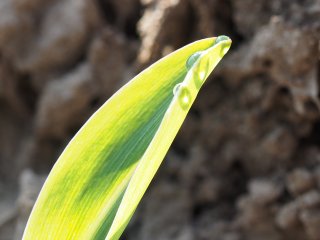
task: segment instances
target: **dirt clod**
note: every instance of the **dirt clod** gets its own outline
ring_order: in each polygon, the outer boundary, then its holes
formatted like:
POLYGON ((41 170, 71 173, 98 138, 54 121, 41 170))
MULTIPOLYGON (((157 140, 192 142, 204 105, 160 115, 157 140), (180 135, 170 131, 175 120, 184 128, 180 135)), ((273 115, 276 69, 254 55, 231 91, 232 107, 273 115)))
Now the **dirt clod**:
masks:
POLYGON ((232 48, 200 91, 196 101, 161 167, 124 235, 124 239, 233 240, 318 240, 320 235, 320 138, 320 104, 319 100, 320 66, 320 4, 318 0, 274 0, 266 1, 244 0, 71 0, 0 0, 0 240, 20 239, 29 213, 45 177, 67 143, 91 114, 119 88, 144 68, 163 56, 196 39, 227 34, 233 41, 232 48))

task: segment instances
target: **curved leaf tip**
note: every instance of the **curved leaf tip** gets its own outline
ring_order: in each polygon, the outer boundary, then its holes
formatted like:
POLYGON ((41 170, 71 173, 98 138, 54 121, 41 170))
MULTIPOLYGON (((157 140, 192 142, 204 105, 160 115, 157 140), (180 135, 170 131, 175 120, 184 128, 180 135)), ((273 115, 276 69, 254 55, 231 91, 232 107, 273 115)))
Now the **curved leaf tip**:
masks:
POLYGON ((118 239, 128 223, 151 180, 155 174, 185 118, 201 87, 214 68, 230 48, 231 40, 225 36, 205 39, 190 44, 176 51, 152 65, 134 78, 107 101, 87 122, 79 131, 66 148, 59 158, 51 172, 39 196, 28 222, 23 239, 118 239))

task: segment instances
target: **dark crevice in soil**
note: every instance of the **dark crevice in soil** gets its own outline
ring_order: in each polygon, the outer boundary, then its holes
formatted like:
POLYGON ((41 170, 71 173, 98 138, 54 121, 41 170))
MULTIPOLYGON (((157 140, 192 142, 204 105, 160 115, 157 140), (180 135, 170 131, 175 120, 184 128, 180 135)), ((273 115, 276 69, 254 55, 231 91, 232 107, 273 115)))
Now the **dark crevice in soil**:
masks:
POLYGON ((196 39, 194 35, 194 32, 196 32, 197 24, 197 23, 199 20, 199 19, 192 6, 190 2, 188 2, 187 5, 187 15, 188 17, 184 20, 186 21, 185 28, 185 37, 183 38, 185 41, 181 43, 184 45, 189 43, 196 39))
POLYGON ((319 111, 319 109, 317 105, 314 100, 310 99, 309 99, 305 101, 304 104, 305 111, 312 113, 313 113, 317 114, 319 111))
POLYGON ((39 94, 31 85, 31 80, 29 75, 23 75, 25 76, 21 76, 21 77, 17 83, 17 90, 18 94, 21 98, 25 104, 28 109, 30 113, 30 114, 35 112, 36 108, 37 100, 38 100, 39 94))
POLYGON ((116 20, 116 14, 115 10, 113 6, 110 2, 103 0, 97 0, 97 4, 103 17, 106 21, 112 25, 115 24, 116 20))
POLYGON ((290 89, 289 91, 288 87, 284 86, 280 86, 282 87, 279 87, 278 92, 281 96, 290 96, 290 89))
POLYGON ((30 165, 35 172, 41 174, 47 173, 53 166, 64 149, 68 141, 62 141, 59 139, 50 138, 52 139, 39 140, 36 144, 42 147, 38 150, 34 152, 33 151, 33 155, 31 159, 33 159, 30 165), (47 161, 44 161, 44 157, 45 159, 47 161))
POLYGON ((291 194, 289 193, 288 189, 285 188, 282 193, 278 200, 279 205, 280 204, 284 204, 292 200, 293 199, 291 194))
POLYGON ((320 119, 313 124, 313 125, 309 135, 306 137, 300 139, 299 142, 298 146, 299 145, 298 149, 302 148, 305 146, 319 146, 320 144, 320 119))
POLYGON ((115 7, 111 2, 104 0, 96 0, 99 9, 102 17, 105 21, 116 28, 120 31, 124 33, 124 35, 130 39, 138 39, 139 35, 137 29, 137 24, 141 17, 142 17, 143 9, 139 2, 135 7, 135 9, 131 15, 127 16, 120 16, 115 7))
POLYGON ((172 145, 172 149, 177 153, 177 155, 181 156, 182 158, 186 158, 189 154, 189 153, 188 149, 183 146, 180 145, 176 142, 178 141, 174 141, 172 145))
POLYGON ((135 14, 130 17, 131 18, 126 19, 125 23, 124 24, 124 32, 129 39, 139 39, 139 34, 137 30, 137 24, 140 19, 141 19, 143 11, 141 8, 142 7, 138 5, 136 8, 135 14))
POLYGON ((192 219, 196 219, 200 216, 201 216, 203 212, 208 210, 211 206, 212 209, 212 204, 208 203, 207 204, 195 205, 193 206, 192 213, 192 219))
POLYGON ((197 221, 202 215, 207 214, 211 211, 214 213, 210 214, 213 219, 233 220, 235 213, 236 215, 236 210, 233 205, 230 204, 226 202, 222 201, 219 205, 214 205, 211 203, 202 204, 198 205, 194 205, 192 211, 192 217, 193 221, 197 222, 197 221))
POLYGON ((95 97, 92 99, 91 100, 89 104, 90 109, 94 109, 96 110, 102 105, 104 101, 99 97, 95 97))
POLYGON ((218 7, 216 13, 215 11, 216 18, 224 24, 225 24, 225 30, 224 28, 225 33, 221 33, 224 34, 229 35, 233 42, 232 44, 232 48, 233 50, 237 49, 238 46, 242 44, 242 43, 245 39, 237 30, 236 26, 233 19, 234 14, 233 12, 233 8, 231 0, 227 0, 225 1, 219 1, 219 4, 221 4, 221 7, 218 7))
POLYGON ((249 179, 249 178, 243 165, 240 159, 235 159, 230 169, 226 175, 224 177, 230 181, 230 192, 226 192, 228 193, 224 196, 232 202, 240 195, 242 195, 245 191, 246 193, 247 183, 249 179))
POLYGON ((195 108, 191 108, 190 111, 190 113, 189 114, 193 116, 196 120, 200 120, 202 115, 200 110, 199 110, 195 108))
MULTIPOLYGON (((318 60, 317 65, 317 77, 316 75, 317 79, 318 89, 320 86, 320 60, 318 60)), ((320 98, 320 90, 318 90, 318 96, 317 96, 319 100, 320 98)), ((318 54, 320 55, 320 49, 318 54)))

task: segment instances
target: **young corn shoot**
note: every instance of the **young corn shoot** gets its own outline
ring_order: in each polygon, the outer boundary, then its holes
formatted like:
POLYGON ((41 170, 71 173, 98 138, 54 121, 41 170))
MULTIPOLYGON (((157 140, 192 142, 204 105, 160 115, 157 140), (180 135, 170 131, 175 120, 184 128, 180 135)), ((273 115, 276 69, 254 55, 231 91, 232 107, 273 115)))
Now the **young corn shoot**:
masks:
POLYGON ((231 39, 225 36, 214 38, 209 38, 194 42, 174 52, 155 63, 134 78, 117 92, 98 110, 91 117, 68 144, 51 171, 42 189, 30 216, 23 236, 23 240, 48 239, 75 239, 79 240, 102 239, 114 240, 119 238, 127 225, 137 206, 165 156, 172 142, 184 120, 201 87, 209 75, 231 46, 231 39))

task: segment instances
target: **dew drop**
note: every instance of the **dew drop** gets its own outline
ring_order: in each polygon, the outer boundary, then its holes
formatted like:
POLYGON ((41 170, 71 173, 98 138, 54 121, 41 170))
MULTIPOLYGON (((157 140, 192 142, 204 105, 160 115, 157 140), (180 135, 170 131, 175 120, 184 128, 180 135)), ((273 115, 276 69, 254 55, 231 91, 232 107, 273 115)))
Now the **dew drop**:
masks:
POLYGON ((179 95, 178 99, 179 97, 179 103, 181 107, 183 110, 187 110, 191 103, 191 95, 187 87, 181 85, 180 88, 179 95))
POLYGON ((203 70, 199 72, 199 78, 201 81, 202 82, 205 80, 206 72, 203 70))
POLYGON ((178 92, 182 83, 179 83, 175 85, 173 89, 173 93, 175 96, 178 92))
POLYGON ((187 69, 190 69, 193 65, 198 59, 202 53, 202 51, 199 51, 195 53, 190 56, 186 62, 186 65, 187 69))
POLYGON ((223 35, 219 36, 218 36, 215 41, 215 44, 218 44, 220 42, 229 40, 231 39, 227 36, 223 35))
POLYGON ((198 66, 194 69, 194 73, 193 77, 195 85, 197 89, 200 89, 206 78, 208 69, 209 62, 206 62, 206 64, 202 66, 198 66))
POLYGON ((231 44, 231 40, 228 36, 222 35, 220 36, 218 36, 215 41, 215 44, 217 44, 221 42, 223 42, 221 46, 220 57, 222 57, 226 54, 229 49, 231 44), (226 42, 223 41, 228 41, 226 42))
POLYGON ((178 99, 178 101, 182 109, 184 110, 188 109, 188 108, 191 103, 191 95, 187 87, 182 84, 183 83, 177 83, 173 89, 173 93, 175 97, 176 95, 178 99))

